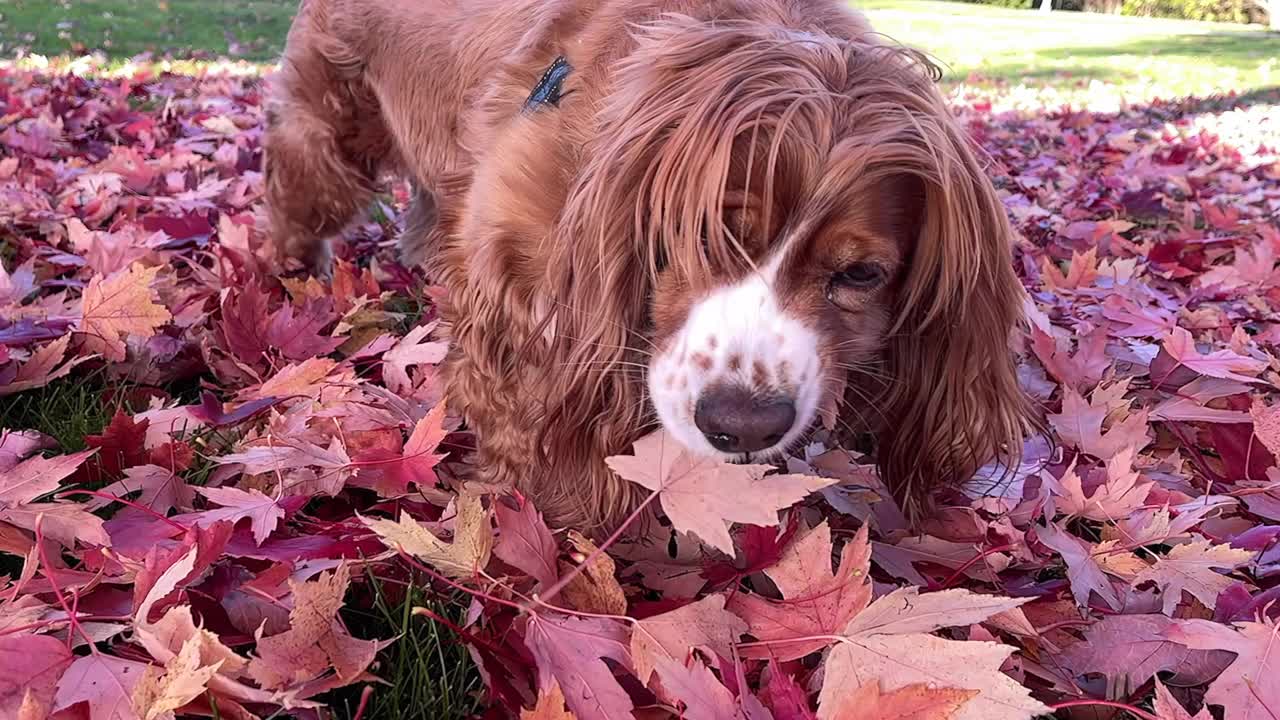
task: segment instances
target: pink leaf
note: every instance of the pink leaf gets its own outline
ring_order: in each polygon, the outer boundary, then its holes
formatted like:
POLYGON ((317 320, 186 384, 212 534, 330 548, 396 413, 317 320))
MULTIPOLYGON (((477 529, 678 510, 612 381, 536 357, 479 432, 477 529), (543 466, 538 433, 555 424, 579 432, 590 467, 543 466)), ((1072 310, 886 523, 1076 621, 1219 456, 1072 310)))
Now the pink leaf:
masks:
POLYGON ((494 503, 499 533, 493 552, 499 559, 531 576, 545 588, 554 584, 558 578, 556 559, 557 544, 538 511, 528 499, 521 499, 520 510, 511 510, 502 500, 494 503))
POLYGON ((58 680, 73 661, 74 657, 66 644, 53 637, 44 635, 0 635, 0 718, 19 718, 19 710, 25 702, 47 711, 51 709, 58 680))
POLYGON ((276 501, 255 488, 248 491, 225 487, 219 488, 202 487, 197 489, 199 493, 223 507, 195 513, 190 516, 190 521, 201 527, 207 527, 219 521, 226 520, 234 523, 247 517, 250 521, 255 541, 260 546, 273 531, 284 516, 284 510, 276 501))
POLYGON ((598 718, 602 720, 632 720, 633 703, 604 660, 612 660, 625 668, 630 665, 626 626, 617 621, 600 618, 562 616, 544 612, 532 615, 528 619, 525 643, 537 662, 539 688, 547 692, 551 691, 553 679, 562 688, 568 708, 579 718, 598 718))

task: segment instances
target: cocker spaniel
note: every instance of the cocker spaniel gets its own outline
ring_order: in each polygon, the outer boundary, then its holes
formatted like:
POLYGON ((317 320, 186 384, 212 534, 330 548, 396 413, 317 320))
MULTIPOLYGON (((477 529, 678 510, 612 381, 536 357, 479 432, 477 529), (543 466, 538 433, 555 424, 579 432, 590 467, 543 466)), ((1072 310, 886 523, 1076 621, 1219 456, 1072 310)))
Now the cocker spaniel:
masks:
POLYGON ((444 311, 452 343, 445 374, 450 401, 477 433, 476 478, 523 489, 554 522, 593 528, 617 522, 636 499, 603 461, 659 424, 690 451, 734 460, 769 461, 794 448, 825 415, 844 428, 874 433, 881 474, 900 497, 916 506, 938 485, 963 480, 989 459, 1020 450, 1030 417, 1008 345, 1020 317, 1022 292, 1011 263, 1012 231, 982 164, 936 88, 937 69, 920 54, 885 42, 840 0, 302 0, 268 101, 265 176, 273 232, 281 255, 325 268, 329 238, 368 203, 383 172, 407 174, 417 195, 400 246, 406 263, 422 263, 449 291, 444 311))

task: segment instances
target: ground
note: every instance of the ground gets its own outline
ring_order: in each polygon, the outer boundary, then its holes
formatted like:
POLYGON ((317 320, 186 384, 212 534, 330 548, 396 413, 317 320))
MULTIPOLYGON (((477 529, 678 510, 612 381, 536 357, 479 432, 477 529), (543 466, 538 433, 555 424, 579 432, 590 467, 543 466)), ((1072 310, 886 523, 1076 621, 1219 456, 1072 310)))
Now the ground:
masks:
POLYGON ((0 2, 0 54, 103 48, 104 60, 26 58, 0 66, 0 574, 0 679, 0 716, 62 707, 61 719, 128 705, 117 717, 164 717, 173 710, 316 717, 306 700, 327 703, 340 718, 458 718, 488 702, 510 710, 554 697, 546 678, 555 678, 581 719, 583 690, 617 707, 672 699, 662 687, 683 686, 687 717, 759 700, 776 718, 837 717, 837 687, 862 698, 855 668, 885 657, 936 657, 940 665, 876 673, 882 705, 907 702, 906 690, 926 677, 940 717, 1018 718, 1052 707, 1059 718, 1093 718, 1105 702, 1134 717, 1182 718, 1182 706, 1246 719, 1280 716, 1271 655, 1280 579, 1280 410, 1275 410, 1279 346, 1280 95, 1269 76, 1280 41, 1260 29, 904 1, 866 5, 879 29, 948 63, 947 91, 963 124, 991 157, 990 171, 1021 238, 1016 262, 1029 294, 1030 335, 1019 351, 1025 388, 1044 408, 1056 449, 1030 443, 1014 483, 954 497, 921 537, 906 532, 862 456, 814 446, 772 483, 831 484, 786 515, 782 530, 738 525, 727 547, 708 530, 610 546, 615 566, 582 541, 549 532, 530 507, 510 498, 472 507, 441 485, 471 440, 439 411, 432 291, 389 252, 406 190, 393 186, 351 233, 332 289, 297 280, 281 285, 266 251, 260 192, 260 65, 127 60, 140 51, 269 59, 279 50, 292 2, 0 2), (711 669, 659 651, 672 631, 704 640, 711 669), (903 613, 896 602, 941 613, 962 626, 935 636, 939 623, 903 613), (818 651, 835 632, 848 638, 823 656, 785 649, 798 632, 818 651), (554 650, 580 644, 596 654, 573 658, 554 650), (609 673, 602 656, 642 675, 609 673), (896 612, 898 630, 868 629, 896 612))

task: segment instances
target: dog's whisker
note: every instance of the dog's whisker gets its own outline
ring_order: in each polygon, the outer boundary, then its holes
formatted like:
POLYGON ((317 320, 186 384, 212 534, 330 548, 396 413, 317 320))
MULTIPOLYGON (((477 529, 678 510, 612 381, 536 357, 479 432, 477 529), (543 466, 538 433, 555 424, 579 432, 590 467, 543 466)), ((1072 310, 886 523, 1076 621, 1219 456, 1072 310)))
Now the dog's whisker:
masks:
POLYGON ((262 176, 271 236, 281 261, 303 261, 318 270, 331 263, 330 242, 373 200, 374 180, 394 172, 411 182, 413 199, 398 240, 403 265, 429 267, 449 296, 442 309, 456 342, 445 367, 451 396, 474 411, 481 480, 526 489, 551 523, 591 529, 625 518, 632 489, 598 462, 605 450, 625 446, 644 428, 661 425, 683 443, 742 457, 802 441, 818 398, 841 433, 904 424, 913 432, 883 437, 886 481, 901 486, 964 474, 956 456, 1020 444, 1030 405, 1020 396, 1012 357, 998 358, 1017 324, 1023 289, 1009 261, 1013 231, 981 156, 935 85, 936 66, 915 52, 869 39, 865 20, 843 13, 844 0, 802 0, 812 12, 794 13, 788 1, 629 0, 628 10, 656 19, 625 30, 608 3, 583 3, 572 24, 512 22, 519 13, 439 0, 308 0, 295 15, 282 60, 265 97, 262 176), (702 396, 727 389, 723 415, 740 417, 732 431, 710 431, 702 396), (528 47, 572 47, 549 65, 530 66, 528 47), (756 389, 796 384, 764 402, 756 389), (510 77, 535 78, 513 98, 510 77), (432 122, 404 115, 431 107, 432 122), (484 98, 484 112, 468 112, 475 98, 484 98))

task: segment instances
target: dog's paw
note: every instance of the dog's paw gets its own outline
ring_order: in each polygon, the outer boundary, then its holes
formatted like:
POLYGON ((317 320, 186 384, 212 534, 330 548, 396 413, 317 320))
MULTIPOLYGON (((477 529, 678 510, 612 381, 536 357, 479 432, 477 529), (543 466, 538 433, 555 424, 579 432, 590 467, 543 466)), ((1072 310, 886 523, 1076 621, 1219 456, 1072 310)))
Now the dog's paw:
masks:
POLYGON ((284 274, 294 276, 308 274, 324 280, 331 279, 333 262, 331 244, 327 239, 317 238, 303 233, 291 232, 274 234, 274 244, 276 252, 276 261, 284 274))

